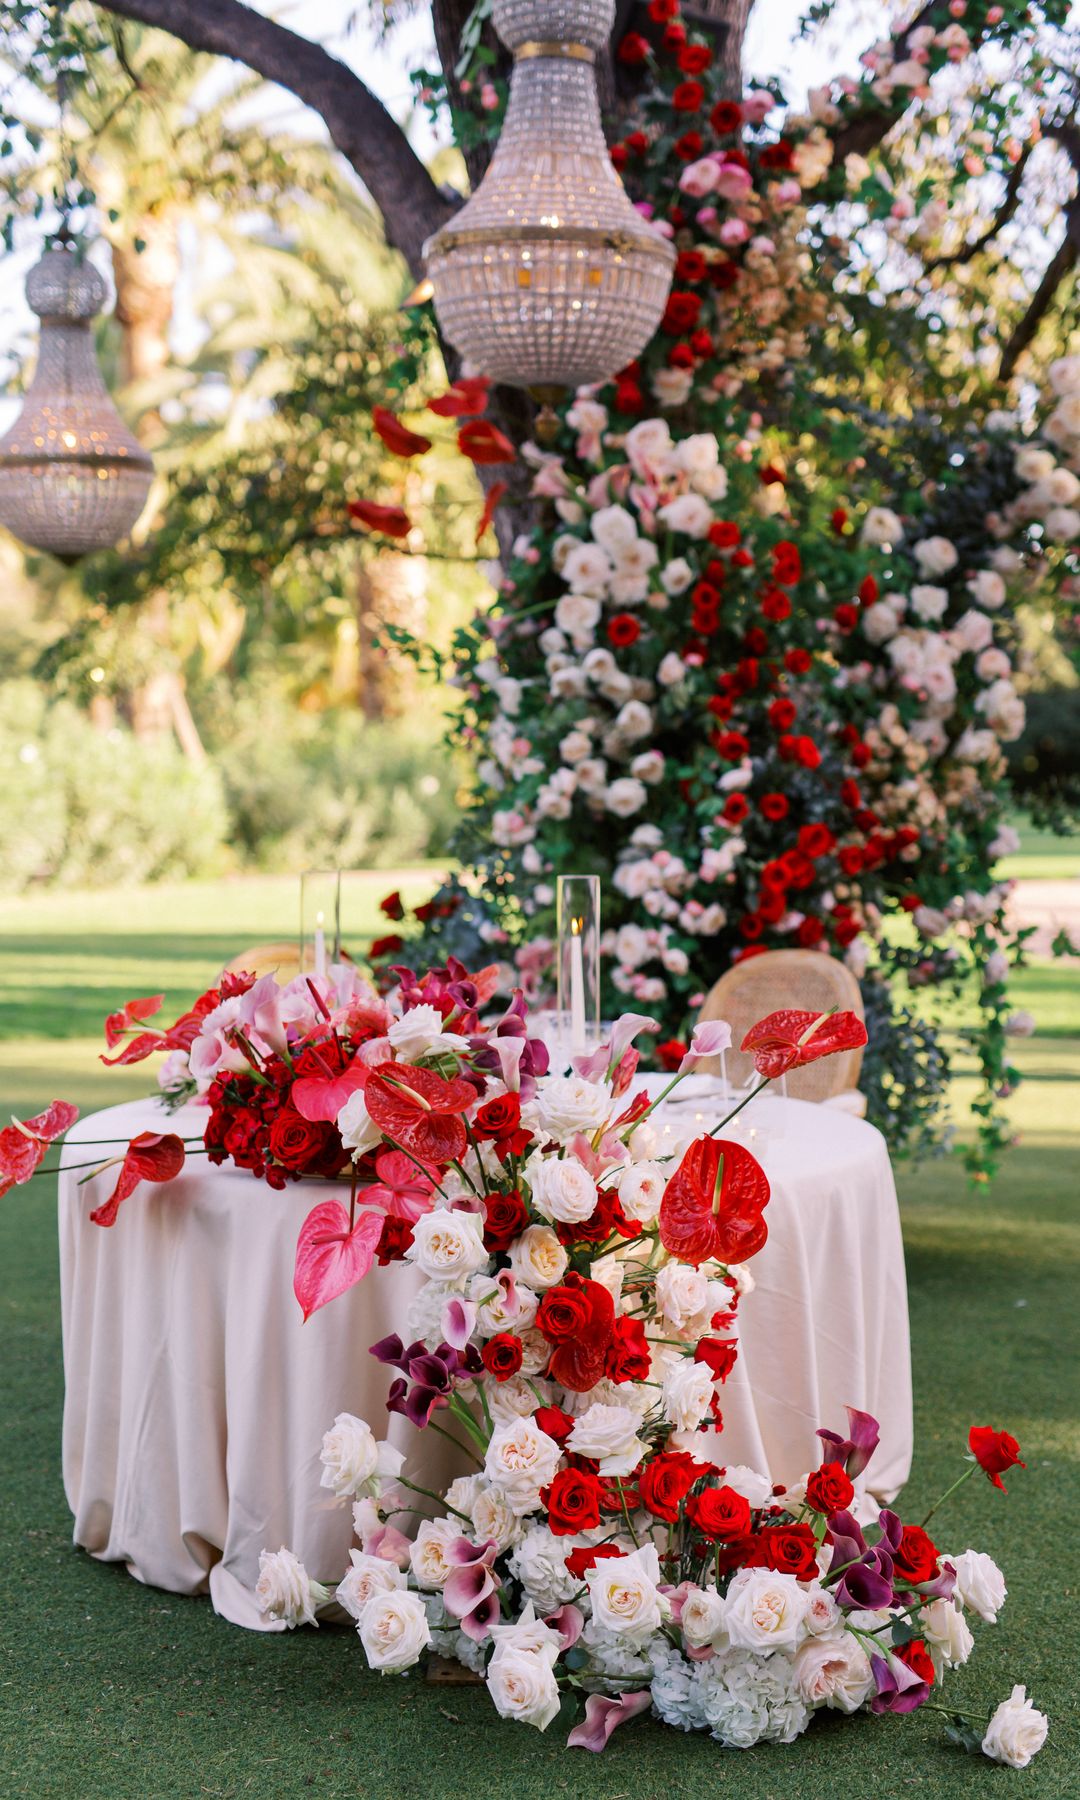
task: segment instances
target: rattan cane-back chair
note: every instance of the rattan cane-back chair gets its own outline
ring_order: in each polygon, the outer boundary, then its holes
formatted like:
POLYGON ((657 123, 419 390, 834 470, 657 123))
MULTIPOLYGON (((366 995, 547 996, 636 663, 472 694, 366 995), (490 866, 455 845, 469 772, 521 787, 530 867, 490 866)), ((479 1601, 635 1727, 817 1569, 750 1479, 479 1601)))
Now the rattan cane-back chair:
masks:
MULTIPOLYGON (((248 973, 260 977, 271 972, 275 974, 280 984, 285 985, 301 971, 300 945, 296 940, 258 944, 233 957, 224 966, 223 973, 236 975, 248 973)), ((310 973, 314 966, 312 947, 308 946, 304 960, 305 972, 310 973)))
MULTIPOLYGON (((792 1008, 810 1011, 849 1010, 863 1018, 864 1014, 858 982, 846 965, 826 953, 795 949, 768 951, 738 963, 718 980, 705 1000, 699 1016, 701 1020, 725 1019, 732 1027, 732 1049, 725 1054, 728 1079, 741 1086, 753 1075, 753 1061, 738 1050, 745 1034, 756 1021, 773 1012, 792 1008)), ((832 1101, 856 1091, 863 1053, 861 1048, 828 1057, 786 1076, 787 1092, 793 1097, 815 1102, 832 1101)), ((701 1066, 706 1072, 720 1073, 719 1057, 701 1066)))

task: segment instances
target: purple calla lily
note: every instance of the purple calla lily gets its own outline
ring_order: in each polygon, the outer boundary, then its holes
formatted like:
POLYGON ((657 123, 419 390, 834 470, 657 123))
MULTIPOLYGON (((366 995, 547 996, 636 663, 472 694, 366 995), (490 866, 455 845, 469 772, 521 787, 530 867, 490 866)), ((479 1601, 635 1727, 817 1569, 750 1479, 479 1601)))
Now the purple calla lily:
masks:
POLYGON ((867 1466, 880 1440, 879 1422, 869 1414, 847 1406, 849 1436, 845 1439, 831 1430, 819 1429, 817 1435, 826 1446, 832 1460, 842 1463, 851 1479, 855 1479, 867 1466))
POLYGON ((909 1713, 921 1706, 929 1695, 929 1685, 895 1657, 872 1655, 870 1661, 878 1691, 871 1703, 873 1713, 909 1713))

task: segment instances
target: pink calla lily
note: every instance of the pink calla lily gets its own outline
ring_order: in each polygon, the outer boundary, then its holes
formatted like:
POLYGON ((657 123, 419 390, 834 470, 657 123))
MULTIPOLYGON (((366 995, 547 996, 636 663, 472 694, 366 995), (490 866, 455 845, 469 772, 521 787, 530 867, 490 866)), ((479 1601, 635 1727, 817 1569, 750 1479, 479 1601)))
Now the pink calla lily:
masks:
POLYGON ((566 1746, 583 1748, 597 1753, 603 1750, 613 1732, 617 1727, 647 1710, 652 1704, 651 1690, 646 1689, 626 1693, 615 1699, 596 1694, 590 1695, 586 1703, 585 1721, 570 1731, 566 1746))

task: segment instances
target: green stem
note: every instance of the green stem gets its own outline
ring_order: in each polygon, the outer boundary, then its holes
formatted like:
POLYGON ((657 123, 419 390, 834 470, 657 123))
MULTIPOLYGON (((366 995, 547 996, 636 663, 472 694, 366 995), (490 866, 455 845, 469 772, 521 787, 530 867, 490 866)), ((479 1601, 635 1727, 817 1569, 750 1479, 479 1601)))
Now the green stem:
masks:
POLYGON ((464 1427, 479 1449, 486 1452, 487 1446, 487 1440, 477 1422, 472 1416, 464 1402, 455 1393, 450 1400, 450 1410, 454 1416, 464 1427))
POLYGON ((444 1497, 403 1477, 399 1476, 398 1481, 405 1487, 431 1500, 439 1507, 461 1519, 473 1530, 472 1520, 465 1514, 448 1503, 444 1497))
POLYGON ((616 1484, 619 1495, 622 1510, 628 1531, 636 1548, 640 1547, 639 1540, 632 1524, 621 1477, 615 1477, 616 1484))
POLYGON ((710 1128, 707 1135, 714 1135, 722 1130, 737 1116, 739 1112, 753 1100, 757 1098, 770 1083, 771 1078, 764 1078, 755 1089, 748 1093, 740 1103, 722 1120, 716 1125, 710 1128))
POLYGON ((449 1442, 478 1467, 482 1469, 483 1463, 474 1451, 442 1427, 436 1424, 433 1418, 428 1421, 427 1429, 433 1430, 449 1442))
POLYGON ((924 1529, 934 1514, 957 1489, 974 1474, 979 1464, 973 1462, 952 1484, 939 1498, 930 1509, 921 1522, 924 1529))

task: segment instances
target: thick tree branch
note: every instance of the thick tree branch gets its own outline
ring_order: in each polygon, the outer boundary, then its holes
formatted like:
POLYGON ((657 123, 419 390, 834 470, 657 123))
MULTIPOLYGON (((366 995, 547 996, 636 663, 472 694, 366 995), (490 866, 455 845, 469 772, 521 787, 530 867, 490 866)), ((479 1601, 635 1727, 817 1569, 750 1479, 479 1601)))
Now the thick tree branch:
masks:
POLYGON ((238 61, 262 77, 286 89, 322 116, 334 144, 360 177, 383 218, 387 239, 403 256, 415 276, 422 274, 422 245, 427 236, 450 216, 455 208, 442 195, 389 112, 356 75, 321 46, 293 32, 235 0, 101 0, 105 11, 169 32, 191 48, 238 61))
POLYGON ((998 373, 999 380, 1006 381, 1010 379, 1022 354, 1030 345, 1042 320, 1050 308, 1061 283, 1076 264, 1080 251, 1076 240, 1067 234, 1047 269, 1026 311, 1003 350, 998 373))

